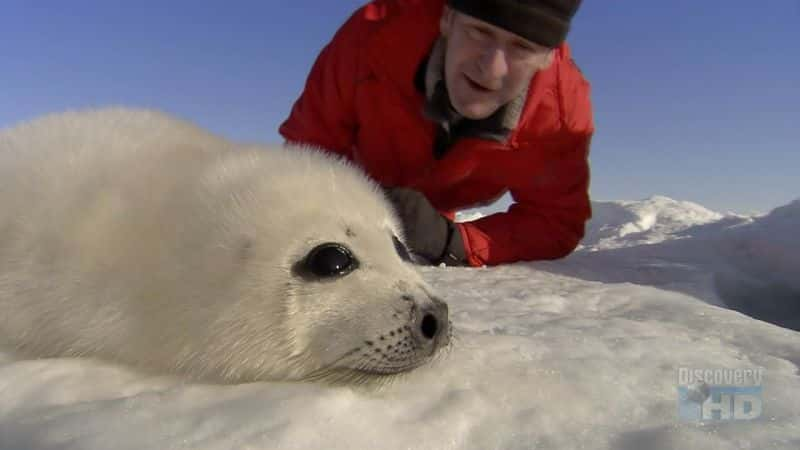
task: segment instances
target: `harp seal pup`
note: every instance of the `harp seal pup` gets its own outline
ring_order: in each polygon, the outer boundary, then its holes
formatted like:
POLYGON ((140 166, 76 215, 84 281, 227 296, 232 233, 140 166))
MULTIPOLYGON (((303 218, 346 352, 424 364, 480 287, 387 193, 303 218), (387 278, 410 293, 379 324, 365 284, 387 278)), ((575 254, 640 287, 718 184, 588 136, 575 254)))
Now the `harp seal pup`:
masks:
POLYGON ((353 165, 315 149, 286 146, 263 147, 234 144, 186 122, 152 110, 109 108, 51 114, 0 132, 0 346, 33 357, 95 357, 161 373, 174 373, 212 382, 235 383, 262 380, 311 380, 362 382, 408 371, 433 359, 450 341, 447 305, 437 297, 409 262, 396 216, 378 186, 353 165))

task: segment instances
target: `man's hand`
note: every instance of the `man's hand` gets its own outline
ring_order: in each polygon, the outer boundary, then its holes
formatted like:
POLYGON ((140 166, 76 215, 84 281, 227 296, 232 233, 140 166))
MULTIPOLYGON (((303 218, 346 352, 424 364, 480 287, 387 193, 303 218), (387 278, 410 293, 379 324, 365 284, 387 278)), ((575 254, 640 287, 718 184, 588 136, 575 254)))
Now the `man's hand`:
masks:
POLYGON ((457 227, 434 208, 423 194, 415 190, 407 188, 387 188, 385 191, 403 225, 406 243, 414 254, 423 258, 430 264, 438 265, 443 262, 448 265, 466 265, 466 260, 463 242, 457 227))

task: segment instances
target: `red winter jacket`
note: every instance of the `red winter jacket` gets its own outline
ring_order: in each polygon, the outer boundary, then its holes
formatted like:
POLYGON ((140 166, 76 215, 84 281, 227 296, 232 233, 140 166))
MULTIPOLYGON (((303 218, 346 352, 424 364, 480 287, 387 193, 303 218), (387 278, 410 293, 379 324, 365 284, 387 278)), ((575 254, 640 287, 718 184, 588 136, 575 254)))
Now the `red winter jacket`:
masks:
POLYGON ((464 240, 468 262, 474 266, 563 257, 573 251, 583 236, 585 222, 590 218, 588 150, 594 129, 589 96, 590 86, 572 61, 567 43, 557 49, 553 64, 533 77, 518 126, 505 143, 471 137, 459 138, 440 161, 435 159, 432 151, 436 125, 422 115, 424 95, 416 90, 413 80, 417 69, 439 35, 439 22, 444 0, 376 0, 356 11, 321 52, 310 73, 303 92, 279 130, 287 141, 311 144, 341 154, 361 166, 383 186, 408 186, 423 192, 435 207, 452 219, 455 210, 490 203, 509 190, 514 201, 508 211, 458 225, 464 240))

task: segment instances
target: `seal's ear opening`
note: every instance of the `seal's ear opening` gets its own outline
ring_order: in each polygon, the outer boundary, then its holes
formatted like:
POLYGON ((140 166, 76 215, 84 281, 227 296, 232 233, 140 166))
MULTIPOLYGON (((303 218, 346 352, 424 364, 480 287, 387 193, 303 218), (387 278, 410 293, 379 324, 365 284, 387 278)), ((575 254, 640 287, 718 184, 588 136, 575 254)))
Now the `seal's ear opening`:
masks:
POLYGON ((402 260, 407 262, 411 262, 411 257, 410 253, 407 248, 400 240, 396 235, 392 235, 392 240, 396 251, 402 260))
POLYGON ((300 261, 295 264, 292 269, 294 274, 306 279, 318 280, 339 278, 348 274, 359 267, 359 262, 347 246, 343 244, 335 242, 327 242, 319 245, 315 247, 300 261))

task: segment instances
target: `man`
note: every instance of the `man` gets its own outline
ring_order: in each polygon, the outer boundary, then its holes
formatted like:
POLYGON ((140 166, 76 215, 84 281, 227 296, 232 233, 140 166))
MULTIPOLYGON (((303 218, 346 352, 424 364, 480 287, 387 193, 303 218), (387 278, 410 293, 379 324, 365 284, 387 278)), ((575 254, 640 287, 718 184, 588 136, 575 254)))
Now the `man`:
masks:
POLYGON ((572 252, 583 236, 585 223, 590 218, 588 150, 593 129, 588 84, 572 60, 564 39, 581 0, 447 0, 375 0, 355 12, 318 56, 302 94, 279 131, 287 141, 310 144, 340 154, 360 165, 386 189, 406 229, 406 242, 412 250, 432 263, 477 266, 562 257, 572 252), (492 202, 508 191, 514 200, 508 211, 465 223, 452 223, 455 211, 492 202))

